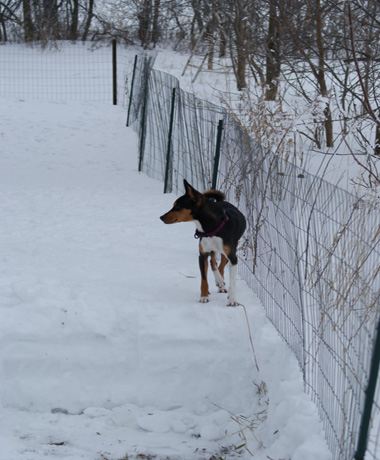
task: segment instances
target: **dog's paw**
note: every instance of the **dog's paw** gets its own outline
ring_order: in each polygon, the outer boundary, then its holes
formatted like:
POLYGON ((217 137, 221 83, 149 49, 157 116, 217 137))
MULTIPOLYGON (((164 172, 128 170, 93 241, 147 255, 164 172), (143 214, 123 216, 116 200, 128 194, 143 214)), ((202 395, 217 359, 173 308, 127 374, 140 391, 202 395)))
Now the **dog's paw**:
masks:
POLYGON ((199 301, 201 303, 208 303, 209 301, 209 297, 207 296, 208 297, 204 297, 202 296, 199 301))
POLYGON ((228 292, 226 286, 226 285, 223 279, 220 279, 220 280, 216 282, 216 286, 217 286, 219 294, 220 293, 226 293, 228 292))
POLYGON ((234 307, 238 306, 239 304, 238 302, 232 299, 229 299, 228 304, 227 302, 227 306, 234 307))

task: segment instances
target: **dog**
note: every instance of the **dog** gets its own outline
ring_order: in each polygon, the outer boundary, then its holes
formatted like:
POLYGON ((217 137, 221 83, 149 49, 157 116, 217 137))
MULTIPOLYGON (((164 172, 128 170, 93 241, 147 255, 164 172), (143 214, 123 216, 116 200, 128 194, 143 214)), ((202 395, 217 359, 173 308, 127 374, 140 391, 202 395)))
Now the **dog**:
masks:
POLYGON ((233 205, 225 201, 225 197, 222 192, 215 190, 210 190, 200 193, 184 179, 185 194, 176 200, 172 208, 159 218, 166 224, 172 224, 182 222, 194 222, 196 227, 195 238, 199 238, 199 264, 201 275, 201 293, 200 302, 205 303, 209 301, 209 288, 207 278, 209 255, 211 260, 211 266, 219 292, 227 292, 224 277, 225 266, 230 262, 230 283, 228 293, 228 306, 238 306, 236 299, 236 280, 238 259, 236 254, 238 242, 246 228, 246 220, 243 214, 233 205), (220 266, 217 265, 216 254, 221 254, 220 266))

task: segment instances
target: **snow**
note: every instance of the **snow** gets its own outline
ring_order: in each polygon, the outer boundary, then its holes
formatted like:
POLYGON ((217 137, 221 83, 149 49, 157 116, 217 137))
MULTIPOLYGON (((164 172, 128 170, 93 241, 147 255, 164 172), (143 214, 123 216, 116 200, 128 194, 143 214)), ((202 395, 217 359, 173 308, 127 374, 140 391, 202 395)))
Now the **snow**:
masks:
POLYGON ((226 308, 227 297, 211 284, 211 303, 199 304, 200 277, 197 260, 197 245, 192 224, 164 226, 158 218, 171 207, 176 196, 162 194, 163 185, 137 172, 137 139, 135 133, 125 126, 125 111, 119 107, 87 102, 61 103, 8 99, 0 101, 0 312, 0 444, 3 460, 36 460, 47 459, 84 460, 135 458, 139 454, 173 460, 190 460, 220 458, 258 459, 327 460, 331 459, 315 406, 303 390, 302 375, 296 360, 267 319, 260 301, 242 280, 237 281, 237 299, 246 307, 226 308))

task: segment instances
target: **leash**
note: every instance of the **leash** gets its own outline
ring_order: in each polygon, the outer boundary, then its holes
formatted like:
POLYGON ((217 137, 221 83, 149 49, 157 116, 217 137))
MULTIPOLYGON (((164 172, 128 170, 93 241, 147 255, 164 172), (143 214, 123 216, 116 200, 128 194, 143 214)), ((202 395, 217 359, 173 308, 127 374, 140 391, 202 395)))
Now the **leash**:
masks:
POLYGON ((199 239, 203 238, 204 237, 212 237, 216 235, 224 226, 229 220, 229 218, 225 212, 224 214, 224 218, 219 226, 214 231, 206 233, 207 232, 201 232, 197 230, 195 231, 194 238, 199 239))

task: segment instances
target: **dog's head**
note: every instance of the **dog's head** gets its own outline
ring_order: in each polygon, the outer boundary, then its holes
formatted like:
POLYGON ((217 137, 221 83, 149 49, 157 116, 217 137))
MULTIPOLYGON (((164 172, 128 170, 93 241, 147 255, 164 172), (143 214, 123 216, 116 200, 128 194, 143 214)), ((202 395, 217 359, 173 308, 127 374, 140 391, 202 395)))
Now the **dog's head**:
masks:
POLYGON ((195 217, 205 198, 204 198, 203 194, 194 189, 186 180, 184 180, 185 194, 177 199, 174 203, 172 209, 160 217, 160 218, 164 223, 169 224, 194 221, 196 217, 195 217))

